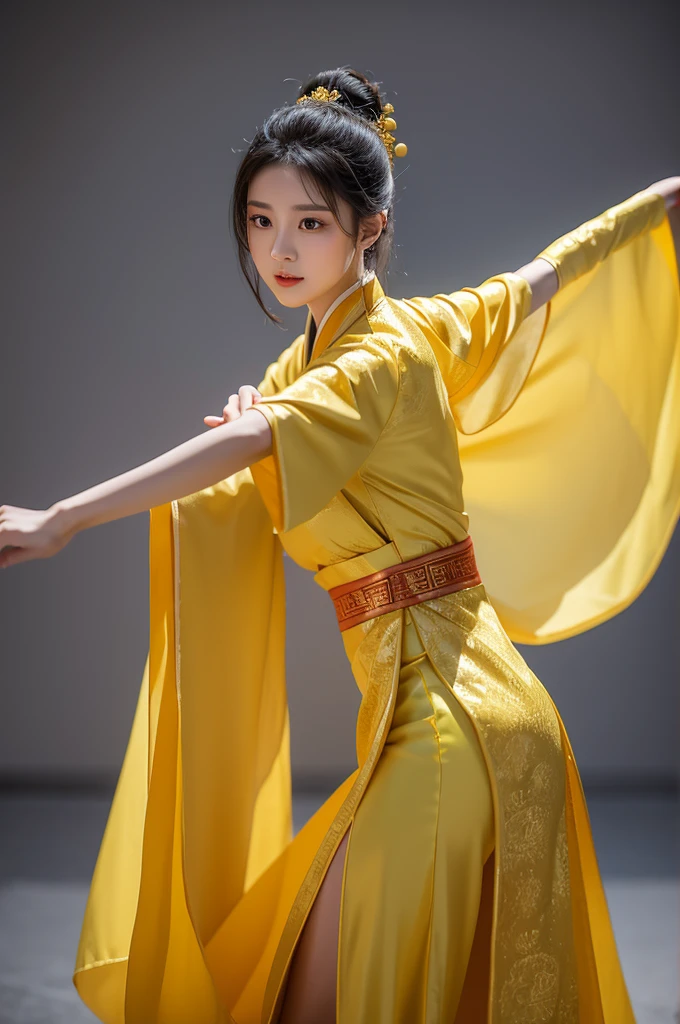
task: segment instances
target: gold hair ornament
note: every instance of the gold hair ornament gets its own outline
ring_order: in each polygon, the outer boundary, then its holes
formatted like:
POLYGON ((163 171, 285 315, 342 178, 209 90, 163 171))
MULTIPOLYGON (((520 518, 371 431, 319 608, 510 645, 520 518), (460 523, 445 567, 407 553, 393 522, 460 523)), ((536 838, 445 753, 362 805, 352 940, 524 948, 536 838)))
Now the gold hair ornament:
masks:
MULTIPOLYGON (((376 122, 368 122, 377 132, 385 147, 392 165, 394 156, 403 157, 407 155, 408 149, 404 143, 395 144, 396 140, 392 132, 397 128, 397 124, 393 117, 388 115, 394 114, 394 108, 392 104, 388 103, 381 107, 381 114, 376 122)), ((330 92, 325 86, 319 86, 310 93, 297 98, 296 104, 308 100, 314 100, 324 102, 332 102, 341 99, 341 94, 336 88, 330 92)))
POLYGON ((337 100, 341 98, 341 95, 339 91, 335 89, 330 93, 326 87, 319 86, 309 94, 306 94, 297 99, 296 103, 299 103, 309 99, 325 102, 329 102, 337 100))
POLYGON ((393 160, 393 156, 402 157, 406 156, 408 151, 407 146, 403 143, 397 143, 395 146, 396 139, 392 133, 397 127, 397 122, 393 117, 385 115, 390 115, 394 113, 394 108, 392 104, 388 103, 381 107, 381 114, 376 124, 376 129, 382 140, 392 164, 393 160))

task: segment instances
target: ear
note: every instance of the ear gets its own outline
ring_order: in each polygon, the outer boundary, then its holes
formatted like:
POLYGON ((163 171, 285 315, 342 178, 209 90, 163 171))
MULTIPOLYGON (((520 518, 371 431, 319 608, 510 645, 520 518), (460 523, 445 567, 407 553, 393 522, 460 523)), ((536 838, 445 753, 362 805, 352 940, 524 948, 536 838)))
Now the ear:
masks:
POLYGON ((382 211, 373 215, 363 218, 360 224, 357 242, 362 251, 371 247, 378 239, 385 228, 387 223, 387 211, 382 211))

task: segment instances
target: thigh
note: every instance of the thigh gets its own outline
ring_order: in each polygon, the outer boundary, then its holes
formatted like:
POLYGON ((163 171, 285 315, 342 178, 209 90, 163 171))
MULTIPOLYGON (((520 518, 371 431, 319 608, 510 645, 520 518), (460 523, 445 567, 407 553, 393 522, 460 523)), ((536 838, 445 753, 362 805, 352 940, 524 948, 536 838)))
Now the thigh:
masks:
POLYGON ((336 1003, 338 936, 343 873, 349 834, 348 830, 333 857, 298 941, 290 968, 280 1020, 280 1024, 336 1024, 336 1003))

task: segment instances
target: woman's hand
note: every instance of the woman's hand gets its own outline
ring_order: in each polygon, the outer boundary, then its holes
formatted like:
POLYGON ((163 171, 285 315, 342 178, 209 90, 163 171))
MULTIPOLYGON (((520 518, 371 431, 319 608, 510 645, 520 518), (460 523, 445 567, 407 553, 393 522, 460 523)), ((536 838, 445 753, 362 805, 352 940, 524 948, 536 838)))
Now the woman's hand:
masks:
POLYGON ((261 393, 253 386, 249 385, 245 385, 239 388, 238 394, 232 394, 223 410, 222 416, 208 416, 204 417, 204 421, 208 427, 216 427, 239 418, 247 408, 258 402, 262 397, 261 393))
POLYGON ((644 190, 664 197, 667 209, 680 205, 680 176, 670 176, 654 183, 644 190))
POLYGON ((55 507, 45 510, 36 510, 4 505, 0 507, 0 569, 30 560, 48 558, 60 551, 72 537, 74 532, 67 529, 63 520, 57 516, 55 507))

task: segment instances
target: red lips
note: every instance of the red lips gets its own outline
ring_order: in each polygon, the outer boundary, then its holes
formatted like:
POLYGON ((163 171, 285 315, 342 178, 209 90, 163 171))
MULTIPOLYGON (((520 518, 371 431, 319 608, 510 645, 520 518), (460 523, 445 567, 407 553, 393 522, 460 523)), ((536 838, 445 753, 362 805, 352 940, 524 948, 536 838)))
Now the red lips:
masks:
POLYGON ((274 276, 276 281, 280 286, 285 287, 290 287, 300 282, 305 279, 302 277, 287 276, 276 274, 274 276))

